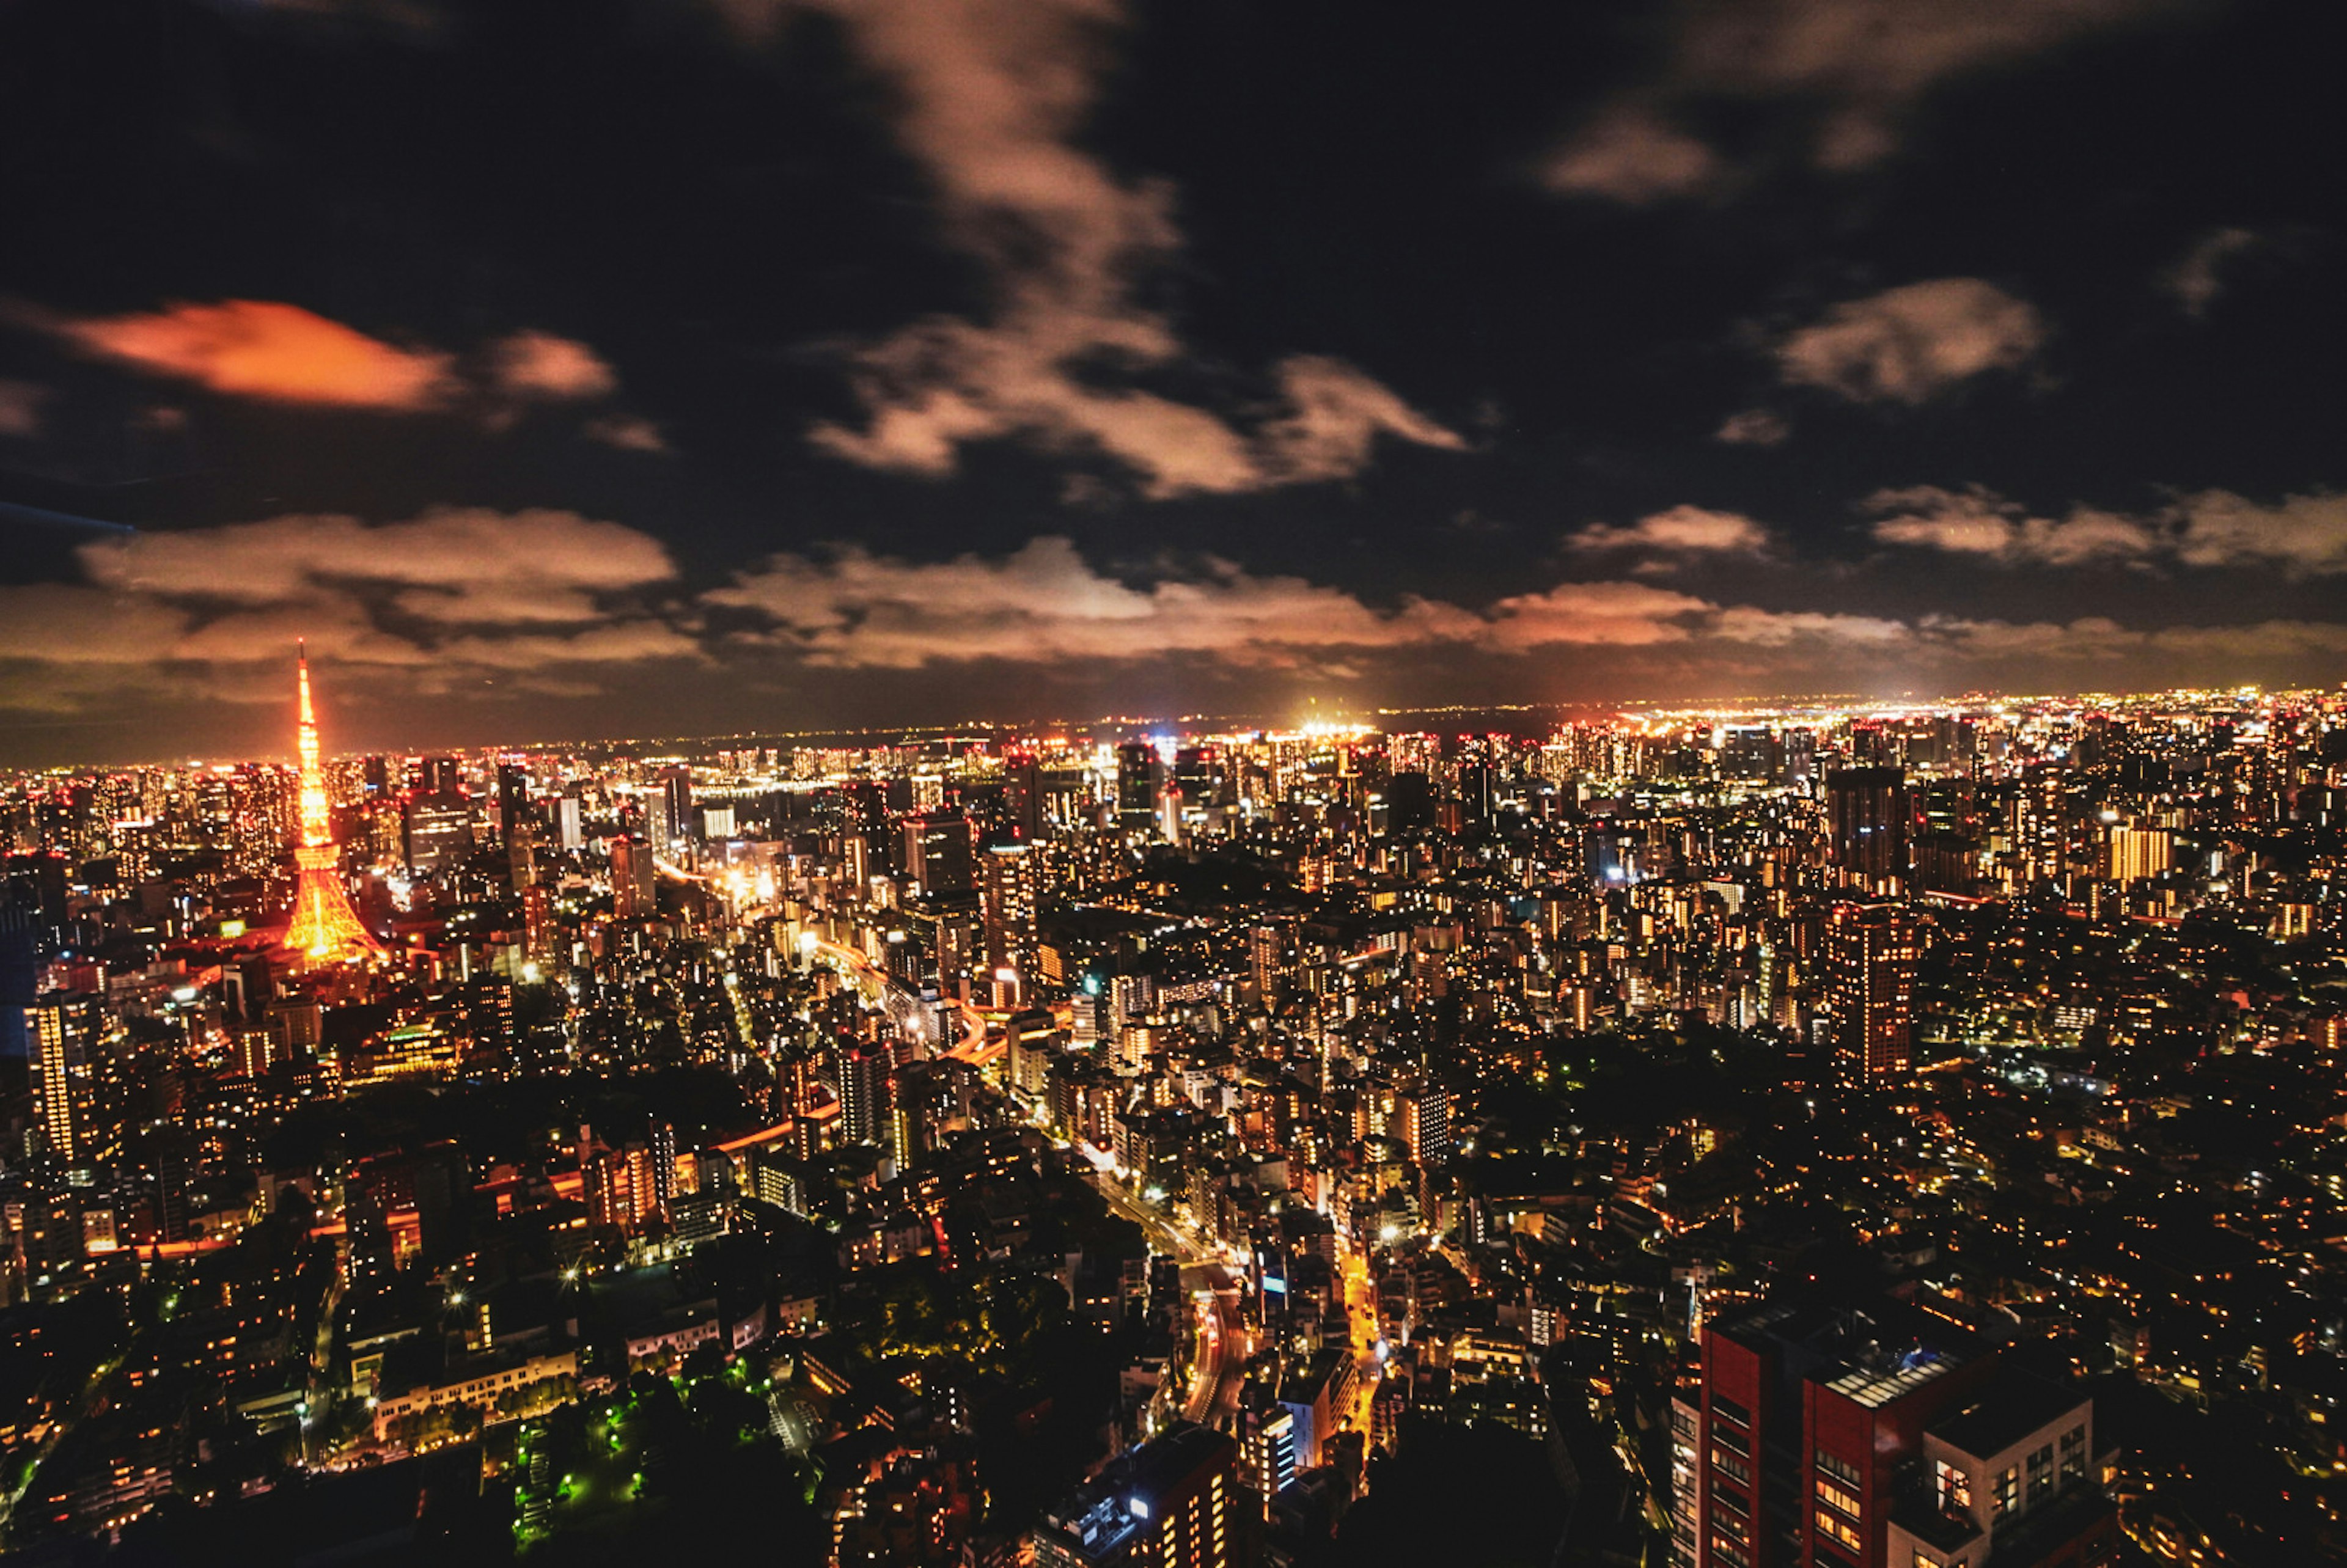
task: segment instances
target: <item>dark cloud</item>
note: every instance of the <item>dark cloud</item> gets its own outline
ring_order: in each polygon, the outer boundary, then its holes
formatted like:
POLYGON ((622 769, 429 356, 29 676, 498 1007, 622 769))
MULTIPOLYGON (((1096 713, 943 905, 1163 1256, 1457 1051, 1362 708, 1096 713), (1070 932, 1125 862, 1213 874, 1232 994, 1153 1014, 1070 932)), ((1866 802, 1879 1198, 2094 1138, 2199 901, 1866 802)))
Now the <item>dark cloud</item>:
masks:
POLYGON ((1807 121, 1807 158, 1820 169, 1847 171, 1877 164, 1897 149, 1907 116, 1928 92, 1954 77, 2028 59, 2100 30, 2188 13, 2184 0, 1699 0, 1685 7, 1660 74, 1614 100, 1555 152, 1545 170, 1552 190, 1635 203, 1714 191, 1727 175, 1727 159, 1686 128, 1684 119, 1718 100, 1789 104, 1807 121))

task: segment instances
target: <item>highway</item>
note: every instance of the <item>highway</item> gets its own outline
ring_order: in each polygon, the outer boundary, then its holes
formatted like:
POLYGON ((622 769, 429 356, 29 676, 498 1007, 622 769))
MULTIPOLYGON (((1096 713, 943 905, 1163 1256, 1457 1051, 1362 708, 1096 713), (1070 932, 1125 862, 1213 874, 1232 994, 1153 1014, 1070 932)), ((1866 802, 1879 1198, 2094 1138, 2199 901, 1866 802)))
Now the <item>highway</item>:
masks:
POLYGON ((1184 1283, 1212 1306, 1200 1326, 1199 1351, 1189 1402, 1184 1413, 1190 1420, 1229 1430, 1236 1416, 1242 1379, 1240 1371, 1252 1352, 1252 1340, 1239 1307, 1239 1287, 1220 1265, 1210 1264, 1183 1269, 1184 1283))
MULTIPOLYGON (((814 952, 849 975, 867 999, 884 1007, 892 989, 899 999, 899 1008, 908 1006, 914 993, 869 960, 861 951, 818 938, 814 944, 814 952)), ((966 1032, 961 1042, 940 1042, 944 1052, 975 1061, 986 1044, 989 1025, 982 1012, 966 997, 955 1003, 966 1032)))
POLYGON ((1240 1370, 1253 1352, 1252 1337, 1241 1310, 1241 1283, 1222 1263, 1212 1260, 1203 1247, 1160 1210, 1131 1195, 1104 1172, 1094 1172, 1094 1184, 1112 1211, 1141 1225, 1153 1249, 1179 1260, 1183 1283, 1192 1299, 1209 1306, 1197 1328, 1197 1354, 1184 1417, 1203 1424, 1228 1427, 1236 1415, 1241 1382, 1240 1370))

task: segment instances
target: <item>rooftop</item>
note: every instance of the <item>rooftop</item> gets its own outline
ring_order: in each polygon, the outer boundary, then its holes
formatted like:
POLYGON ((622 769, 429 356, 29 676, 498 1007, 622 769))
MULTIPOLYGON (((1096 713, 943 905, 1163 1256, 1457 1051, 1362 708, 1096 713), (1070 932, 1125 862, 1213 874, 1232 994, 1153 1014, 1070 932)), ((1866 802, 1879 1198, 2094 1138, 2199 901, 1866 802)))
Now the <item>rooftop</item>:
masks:
POLYGON ((1929 1428, 1930 1434, 1963 1453, 1985 1458, 1999 1454, 2035 1432, 2089 1404, 2090 1395, 2024 1372, 2008 1372, 2000 1377, 1982 1399, 1929 1428))

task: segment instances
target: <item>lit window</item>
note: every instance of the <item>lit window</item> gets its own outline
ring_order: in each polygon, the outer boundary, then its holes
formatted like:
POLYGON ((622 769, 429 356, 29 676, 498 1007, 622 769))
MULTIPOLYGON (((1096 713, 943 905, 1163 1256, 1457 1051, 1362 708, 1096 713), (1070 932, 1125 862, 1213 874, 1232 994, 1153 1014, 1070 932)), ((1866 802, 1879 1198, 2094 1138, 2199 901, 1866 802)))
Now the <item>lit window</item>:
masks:
POLYGON ((1858 1526, 1829 1510, 1819 1509, 1813 1512, 1817 1531, 1822 1536, 1853 1552, 1862 1552, 1861 1538, 1858 1526))
POLYGON ((1973 1505, 1972 1481, 1968 1471, 1943 1460, 1935 1461, 1936 1488, 1941 1509, 1951 1513, 1969 1514, 1973 1505))

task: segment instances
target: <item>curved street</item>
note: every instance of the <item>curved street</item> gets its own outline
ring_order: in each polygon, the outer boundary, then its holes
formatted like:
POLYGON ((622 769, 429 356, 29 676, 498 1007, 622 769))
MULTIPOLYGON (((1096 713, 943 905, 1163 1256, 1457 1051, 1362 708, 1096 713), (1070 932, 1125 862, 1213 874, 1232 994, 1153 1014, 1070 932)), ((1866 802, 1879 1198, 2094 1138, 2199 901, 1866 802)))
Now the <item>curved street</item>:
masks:
POLYGON ((1105 1173, 1094 1172, 1094 1184, 1112 1211, 1140 1225, 1153 1249, 1174 1257, 1182 1264, 1182 1281, 1192 1300, 1210 1303, 1198 1326, 1190 1395, 1184 1412, 1188 1420, 1225 1427, 1235 1417, 1241 1382, 1240 1370, 1253 1352, 1252 1337, 1241 1308, 1242 1283, 1223 1263, 1211 1260, 1205 1249, 1159 1209, 1132 1195, 1105 1173))

